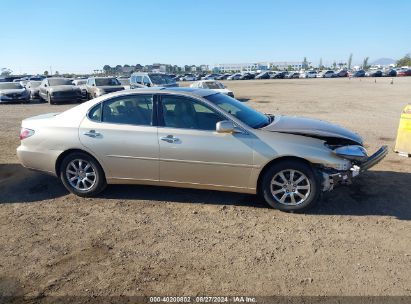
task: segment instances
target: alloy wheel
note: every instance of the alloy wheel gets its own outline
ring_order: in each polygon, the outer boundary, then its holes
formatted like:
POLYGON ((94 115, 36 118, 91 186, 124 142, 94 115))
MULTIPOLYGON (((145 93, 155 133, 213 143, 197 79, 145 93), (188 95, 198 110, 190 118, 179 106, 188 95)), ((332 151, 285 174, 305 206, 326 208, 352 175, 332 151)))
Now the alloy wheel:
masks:
POLYGON ((271 181, 270 189, 273 197, 278 203, 285 205, 299 205, 305 202, 305 200, 309 197, 311 190, 311 185, 309 180, 307 176, 301 172, 297 170, 290 169, 286 169, 279 172, 275 174, 271 181))
POLYGON ((77 190, 82 191, 87 191, 91 189, 95 185, 96 181, 96 173, 95 169, 91 163, 85 160, 81 159, 74 159, 67 165, 66 170, 66 176, 67 180, 71 186, 77 190))

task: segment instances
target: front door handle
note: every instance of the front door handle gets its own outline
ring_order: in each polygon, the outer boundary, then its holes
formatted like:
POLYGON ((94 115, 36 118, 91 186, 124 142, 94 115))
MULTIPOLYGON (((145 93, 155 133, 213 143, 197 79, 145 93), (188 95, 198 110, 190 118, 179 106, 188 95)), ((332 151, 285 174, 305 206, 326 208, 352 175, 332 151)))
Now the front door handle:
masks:
POLYGON ((96 130, 90 130, 90 131, 83 133, 85 135, 92 138, 100 137, 101 135, 100 133, 95 131, 96 130))
POLYGON ((178 141, 179 139, 174 137, 173 135, 167 135, 169 136, 161 137, 160 136, 160 140, 165 141, 169 143, 174 143, 178 141))

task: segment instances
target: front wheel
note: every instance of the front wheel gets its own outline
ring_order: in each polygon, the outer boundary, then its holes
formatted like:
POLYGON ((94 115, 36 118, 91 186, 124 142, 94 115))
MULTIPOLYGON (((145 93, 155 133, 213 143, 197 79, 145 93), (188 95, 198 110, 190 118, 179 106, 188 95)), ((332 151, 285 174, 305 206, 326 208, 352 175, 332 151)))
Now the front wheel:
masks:
POLYGON ((311 167, 307 164, 297 160, 296 161, 288 160, 275 164, 266 171, 261 182, 261 193, 265 201, 272 207, 284 211, 296 211, 310 208, 318 201, 320 193, 320 181, 311 167))
POLYGON ((64 186, 71 192, 79 196, 86 197, 94 196, 103 191, 106 186, 106 181, 104 172, 99 163, 92 157, 84 153, 71 153, 63 159, 60 168, 60 178, 64 186))
POLYGON ((49 94, 47 94, 47 101, 50 105, 54 105, 55 103, 52 99, 51 95, 49 94))

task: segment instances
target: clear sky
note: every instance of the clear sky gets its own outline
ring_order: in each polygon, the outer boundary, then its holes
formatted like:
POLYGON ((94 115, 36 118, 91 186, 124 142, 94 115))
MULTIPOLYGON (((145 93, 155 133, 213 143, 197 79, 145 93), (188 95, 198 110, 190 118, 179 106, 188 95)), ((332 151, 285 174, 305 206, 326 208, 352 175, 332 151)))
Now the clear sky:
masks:
POLYGON ((324 64, 342 60, 347 61, 349 54, 353 52, 353 63, 359 63, 368 55, 371 61, 383 57, 397 59, 411 51, 411 0, 346 0, 342 1, 288 0, 113 0, 88 0, 42 1, 18 0, 14 1, 0 0, 0 68, 9 67, 15 72, 40 73, 52 66, 53 71, 66 72, 90 72, 94 69, 102 69, 102 65, 168 63, 180 65, 270 61, 301 61, 305 57, 316 65, 322 57, 324 64))

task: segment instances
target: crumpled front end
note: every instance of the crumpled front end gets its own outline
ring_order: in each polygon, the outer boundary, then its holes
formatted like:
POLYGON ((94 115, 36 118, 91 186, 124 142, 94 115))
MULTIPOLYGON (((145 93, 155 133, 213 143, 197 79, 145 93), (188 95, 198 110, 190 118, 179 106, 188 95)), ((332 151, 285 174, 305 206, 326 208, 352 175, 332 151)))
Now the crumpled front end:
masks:
POLYGON ((359 175, 363 172, 369 169, 381 161, 388 153, 388 146, 383 146, 371 156, 367 156, 366 151, 362 146, 345 146, 334 149, 334 153, 343 158, 351 160, 352 166, 349 170, 341 171, 329 168, 324 168, 320 169, 322 176, 323 181, 322 186, 323 186, 322 191, 329 191, 333 190, 335 186, 342 184, 351 184, 353 179, 359 175))

